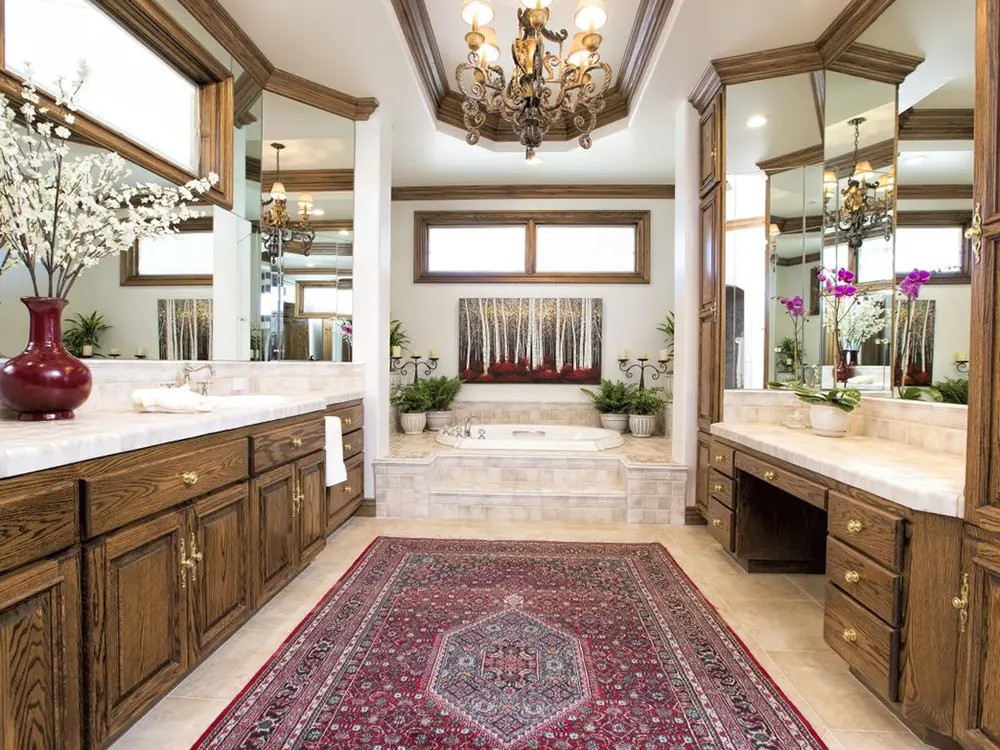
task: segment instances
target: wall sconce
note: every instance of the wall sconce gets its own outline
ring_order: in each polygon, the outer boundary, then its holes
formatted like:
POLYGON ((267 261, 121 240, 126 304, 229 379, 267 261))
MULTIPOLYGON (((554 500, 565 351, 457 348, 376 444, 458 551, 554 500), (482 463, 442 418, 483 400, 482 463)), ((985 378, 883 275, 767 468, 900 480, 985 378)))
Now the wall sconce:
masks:
POLYGON ((969 356, 967 352, 959 351, 955 355, 955 367, 957 371, 962 374, 968 374, 969 370, 969 356))

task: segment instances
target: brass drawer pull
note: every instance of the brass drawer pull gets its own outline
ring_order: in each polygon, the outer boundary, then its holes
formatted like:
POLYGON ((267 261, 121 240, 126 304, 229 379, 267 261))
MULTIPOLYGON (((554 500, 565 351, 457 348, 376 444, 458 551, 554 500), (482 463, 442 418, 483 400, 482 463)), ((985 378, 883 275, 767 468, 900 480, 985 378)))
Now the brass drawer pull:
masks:
POLYGON ((187 587, 187 578, 186 571, 195 567, 196 563, 193 559, 188 557, 186 553, 186 544, 184 538, 181 536, 179 544, 180 549, 179 553, 180 573, 180 586, 182 589, 187 587))
POLYGON ((715 462, 720 464, 725 462, 725 456, 722 454, 716 454, 714 458, 715 462))
POLYGON ((197 472, 191 471, 182 474, 182 480, 183 484, 189 487, 194 486, 199 480, 199 476, 197 472))
POLYGON ((299 437, 291 438, 291 445, 296 448, 300 448, 303 444, 303 440, 299 437))
POLYGON ((952 603, 953 607, 959 611, 960 632, 965 633, 967 629, 969 616, 968 612, 970 592, 970 581, 968 573, 963 573, 961 581, 960 595, 953 598, 952 603))
POLYGON ((344 442, 343 446, 343 450, 346 452, 350 452, 352 449, 352 445, 349 443, 344 442))
POLYGON ((352 418, 348 417, 343 420, 344 425, 350 427, 348 426, 352 426, 353 422, 352 418))
POLYGON ((859 533, 863 529, 863 525, 861 521, 852 519, 847 522, 846 528, 849 533, 859 533))
POLYGON ((354 490, 353 489, 350 485, 345 485, 343 489, 344 493, 350 493, 354 490))
POLYGON ((853 570, 849 570, 845 572, 844 578, 846 582, 850 584, 857 584, 860 580, 860 572, 853 570))
POLYGON ((715 527, 721 527, 722 523, 721 519, 717 518, 712 519, 712 525, 715 527))
POLYGON ((856 630, 852 628, 848 628, 843 631, 842 636, 843 640, 849 643, 853 643, 857 642, 858 636, 856 630))
POLYGON ((717 483, 713 484, 712 489, 714 492, 722 492, 724 488, 723 484, 721 484, 717 483))
POLYGON ((772 482, 776 477, 775 472, 769 470, 764 472, 763 479, 764 477, 765 481, 772 482))

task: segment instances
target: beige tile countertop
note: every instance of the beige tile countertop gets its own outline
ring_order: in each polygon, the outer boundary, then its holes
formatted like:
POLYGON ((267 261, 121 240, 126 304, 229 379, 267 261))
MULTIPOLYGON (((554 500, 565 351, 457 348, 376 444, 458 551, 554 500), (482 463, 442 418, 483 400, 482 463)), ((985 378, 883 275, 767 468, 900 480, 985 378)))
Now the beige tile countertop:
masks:
POLYGON ((281 403, 255 404, 236 407, 219 408, 210 412, 192 414, 140 413, 124 408, 79 411, 73 420, 50 422, 20 422, 15 419, 0 419, 0 479, 204 435, 324 410, 328 405, 363 398, 359 390, 341 390, 332 392, 300 394, 283 396, 281 403))
POLYGON ((827 438, 816 435, 807 429, 793 429, 778 425, 761 423, 724 423, 713 424, 710 432, 718 437, 842 482, 913 510, 953 517, 963 517, 964 510, 965 458, 960 456, 937 452, 872 437, 851 435, 841 438, 827 438))

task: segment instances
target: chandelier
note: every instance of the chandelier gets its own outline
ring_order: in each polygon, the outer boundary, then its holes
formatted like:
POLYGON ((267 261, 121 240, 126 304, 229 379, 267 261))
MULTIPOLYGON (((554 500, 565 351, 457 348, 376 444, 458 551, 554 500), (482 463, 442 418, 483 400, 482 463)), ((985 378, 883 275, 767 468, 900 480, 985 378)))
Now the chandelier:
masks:
MULTIPOLYGON (((849 177, 845 188, 840 191, 842 198, 840 207, 826 211, 826 226, 835 228, 838 234, 843 235, 849 248, 856 250, 861 247, 865 238, 881 234, 888 242, 892 236, 895 180, 892 167, 888 173, 876 175, 869 160, 859 160, 860 127, 867 119, 859 116, 847 122, 854 127, 853 175, 849 177)), ((837 173, 831 170, 824 173, 824 205, 826 206, 838 190, 839 184, 837 173)))
POLYGON ((291 244, 304 255, 308 256, 315 237, 315 230, 309 225, 310 217, 322 213, 315 209, 311 194, 305 192, 300 193, 297 205, 300 221, 293 221, 287 209, 287 195, 285 187, 281 181, 280 166, 280 155, 282 150, 286 148, 283 143, 271 143, 271 147, 276 151, 276 171, 275 180, 267 196, 262 199, 262 206, 269 207, 261 221, 261 233, 263 246, 274 255, 291 244))
POLYGON ((598 31, 608 20, 602 0, 580 0, 574 19, 579 32, 574 35, 564 57, 564 44, 570 36, 565 29, 558 32, 548 29, 552 0, 520 0, 522 7, 517 9, 518 33, 511 46, 513 68, 508 79, 498 61, 500 53, 495 29, 487 25, 495 18, 491 0, 463 0, 462 19, 473 27, 464 37, 470 51, 468 61, 458 66, 456 74, 458 87, 464 98, 462 109, 468 144, 476 145, 488 114, 496 114, 511 123, 520 143, 525 147, 528 162, 536 161, 535 150, 540 147, 553 123, 564 120, 580 131, 579 142, 584 149, 590 148, 598 114, 605 108, 605 95, 611 84, 611 67, 601 60, 598 49, 603 40, 598 31), (558 54, 545 48, 546 41, 558 45, 558 54))

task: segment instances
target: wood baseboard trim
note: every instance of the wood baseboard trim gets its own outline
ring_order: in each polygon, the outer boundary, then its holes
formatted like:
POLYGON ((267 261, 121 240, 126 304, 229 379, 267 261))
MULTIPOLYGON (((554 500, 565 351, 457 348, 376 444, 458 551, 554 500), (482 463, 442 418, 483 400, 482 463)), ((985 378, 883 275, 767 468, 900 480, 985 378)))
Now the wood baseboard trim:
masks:
POLYGON ((689 506, 685 508, 685 525, 707 525, 707 522, 696 506, 689 506))
POLYGON ((358 517, 371 518, 376 517, 376 507, 375 500, 370 498, 365 498, 360 504, 354 515, 358 517))

